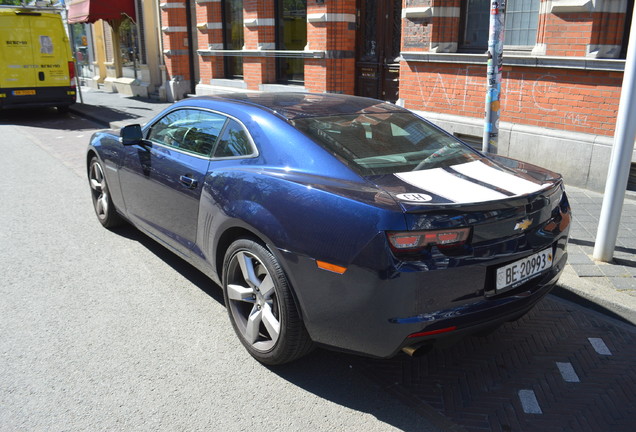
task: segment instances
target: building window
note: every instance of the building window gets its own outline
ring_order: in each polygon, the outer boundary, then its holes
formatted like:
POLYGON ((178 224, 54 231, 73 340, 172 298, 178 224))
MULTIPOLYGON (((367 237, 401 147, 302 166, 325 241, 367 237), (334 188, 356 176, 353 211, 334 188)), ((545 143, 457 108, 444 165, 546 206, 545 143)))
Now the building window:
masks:
POLYGON ((92 78, 95 74, 93 62, 95 61, 92 39, 92 26, 83 22, 69 25, 72 47, 78 69, 78 76, 88 78, 92 78))
POLYGON ((623 38, 621 48, 622 48, 620 53, 619 58, 626 59, 628 45, 631 29, 631 24, 633 15, 634 5, 634 0, 628 0, 623 33, 623 38))
POLYGON ((139 74, 140 54, 138 32, 137 25, 129 18, 125 18, 120 25, 119 31, 122 72, 123 77, 132 78, 137 79, 139 74))
MULTIPOLYGON (((277 0, 276 5, 276 50, 284 50, 303 51, 307 43, 307 0, 277 0)), ((304 59, 300 58, 288 58, 282 57, 277 59, 277 80, 279 83, 292 84, 304 84, 304 59)))
POLYGON ((473 50, 482 52, 487 49, 489 33, 490 0, 467 0, 462 3, 463 38, 461 46, 464 50, 473 51, 473 50))
POLYGON ((529 47, 535 47, 538 22, 540 0, 509 0, 507 4, 506 15, 504 44, 508 46, 529 47))
MULTIPOLYGON (((505 38, 504 42, 506 47, 514 48, 523 47, 534 47, 536 40, 540 0, 508 0, 506 10, 505 38)), ((467 51, 483 52, 487 49, 489 36, 490 0, 465 0, 462 4, 462 26, 463 32, 461 46, 462 50, 467 51)))
POLYGON ((139 57, 141 64, 147 64, 146 48, 145 31, 145 25, 143 9, 143 0, 137 0, 136 4, 137 6, 137 23, 139 43, 139 57))
MULTIPOLYGON (((243 0, 222 0, 223 23, 224 49, 229 50, 242 50, 244 45, 243 8, 243 0)), ((226 56, 224 60, 225 64, 225 74, 226 78, 235 79, 243 79, 243 58, 239 56, 226 56)))

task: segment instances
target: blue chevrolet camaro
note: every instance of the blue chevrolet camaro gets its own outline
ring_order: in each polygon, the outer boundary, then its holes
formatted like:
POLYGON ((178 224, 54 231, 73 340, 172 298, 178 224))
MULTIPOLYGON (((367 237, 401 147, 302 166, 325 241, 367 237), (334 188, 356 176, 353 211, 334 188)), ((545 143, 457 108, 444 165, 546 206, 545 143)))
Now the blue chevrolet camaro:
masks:
POLYGON ((504 322, 521 317, 554 286, 567 260, 566 246, 571 212, 561 179, 557 174, 523 162, 479 152, 404 108, 370 99, 334 94, 268 93, 191 98, 174 104, 144 126, 130 125, 118 132, 102 131, 93 136, 87 152, 87 171, 96 215, 103 226, 112 228, 126 220, 189 262, 222 286, 230 321, 247 351, 264 364, 280 364, 299 358, 317 345, 378 357, 390 357, 402 350, 412 355, 421 353, 438 342, 492 329, 504 322))

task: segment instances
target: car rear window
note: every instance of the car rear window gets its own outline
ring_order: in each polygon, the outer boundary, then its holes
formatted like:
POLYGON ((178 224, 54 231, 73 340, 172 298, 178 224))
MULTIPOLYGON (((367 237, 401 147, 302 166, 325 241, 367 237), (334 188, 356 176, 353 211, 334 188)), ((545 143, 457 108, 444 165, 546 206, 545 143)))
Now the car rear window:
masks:
POLYGON ((450 166, 479 159, 480 155, 454 137, 443 132, 434 126, 410 113, 395 113, 348 115, 324 117, 301 118, 293 120, 294 126, 363 175, 378 175, 450 166))

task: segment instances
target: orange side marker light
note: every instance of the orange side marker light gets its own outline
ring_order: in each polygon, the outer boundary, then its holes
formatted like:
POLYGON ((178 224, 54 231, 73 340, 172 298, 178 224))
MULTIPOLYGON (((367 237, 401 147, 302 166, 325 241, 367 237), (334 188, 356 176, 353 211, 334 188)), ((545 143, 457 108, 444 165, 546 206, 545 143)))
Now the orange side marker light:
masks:
POLYGON ((346 272, 347 268, 333 264, 322 261, 316 260, 316 261, 318 268, 332 272, 339 274, 343 274, 346 272))

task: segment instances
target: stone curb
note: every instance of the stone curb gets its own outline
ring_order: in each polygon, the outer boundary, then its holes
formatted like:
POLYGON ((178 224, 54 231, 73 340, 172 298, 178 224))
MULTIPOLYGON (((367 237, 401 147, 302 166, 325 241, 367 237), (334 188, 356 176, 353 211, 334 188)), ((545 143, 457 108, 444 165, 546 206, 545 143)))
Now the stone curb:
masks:
POLYGON ((84 109, 84 104, 77 103, 69 106, 69 111, 74 114, 92 121, 101 125, 106 128, 110 128, 110 122, 106 121, 103 117, 101 117, 96 113, 92 113, 91 110, 84 109))
POLYGON ((611 283, 604 278, 582 278, 576 275, 570 264, 566 266, 553 293, 553 294, 566 299, 571 300, 583 299, 583 302, 577 300, 577 303, 586 303, 584 306, 595 309, 606 314, 608 311, 633 325, 636 325, 636 298, 618 291, 609 285, 611 283), (572 295, 568 295, 567 292, 574 294, 574 299, 572 295), (589 279, 598 279, 598 281, 593 281, 589 279))

